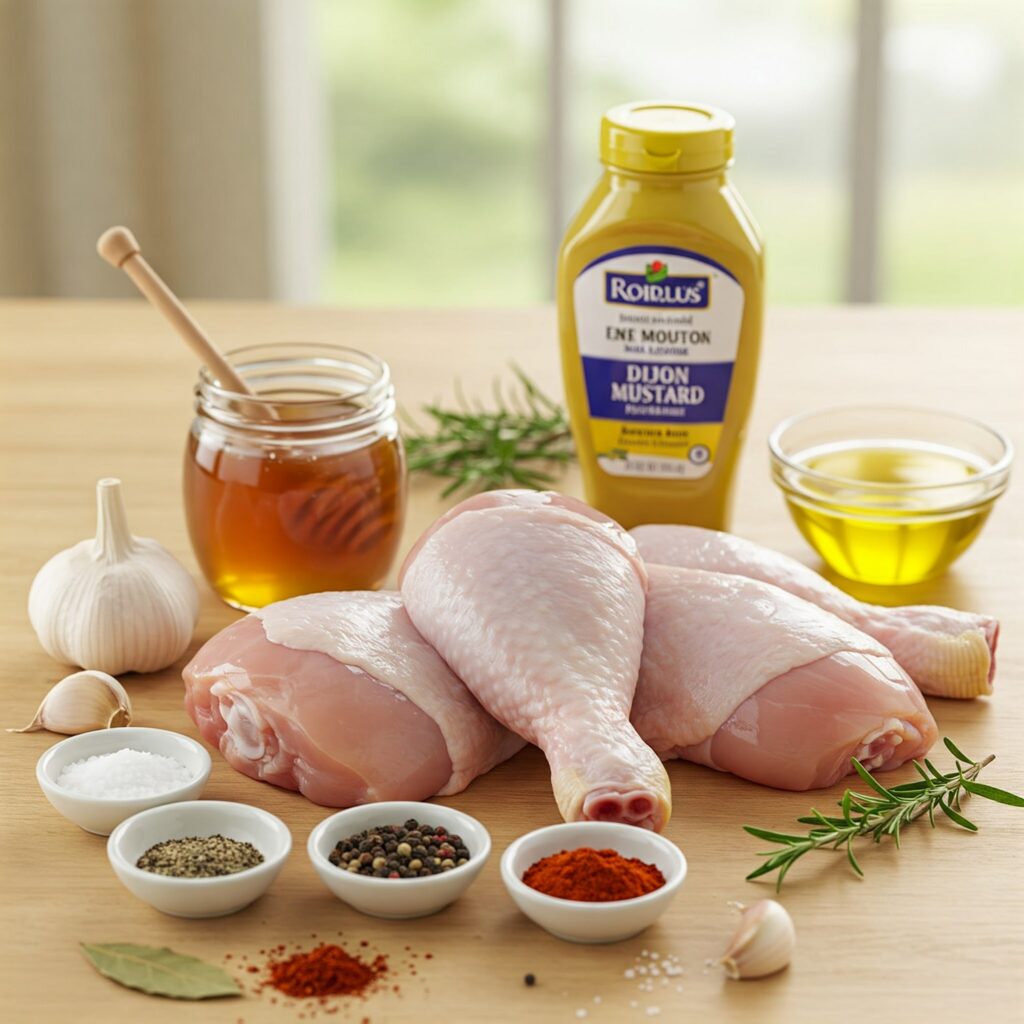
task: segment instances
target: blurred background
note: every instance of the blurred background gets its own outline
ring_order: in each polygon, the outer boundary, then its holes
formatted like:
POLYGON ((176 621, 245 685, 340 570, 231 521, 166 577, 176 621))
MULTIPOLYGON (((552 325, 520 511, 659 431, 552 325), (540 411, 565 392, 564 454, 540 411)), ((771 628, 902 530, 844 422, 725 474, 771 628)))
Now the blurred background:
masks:
POLYGON ((711 103, 733 112, 738 122, 734 178, 760 223, 769 247, 769 301, 793 305, 847 301, 945 305, 1020 305, 1024 297, 1024 18, 1017 0, 515 0, 0 0, 0 295, 129 296, 132 286, 93 255, 95 239, 111 223, 131 225, 154 266, 184 295, 353 305, 512 306, 551 299, 554 252, 566 224, 598 174, 597 137, 601 111, 617 102, 656 97, 711 103))

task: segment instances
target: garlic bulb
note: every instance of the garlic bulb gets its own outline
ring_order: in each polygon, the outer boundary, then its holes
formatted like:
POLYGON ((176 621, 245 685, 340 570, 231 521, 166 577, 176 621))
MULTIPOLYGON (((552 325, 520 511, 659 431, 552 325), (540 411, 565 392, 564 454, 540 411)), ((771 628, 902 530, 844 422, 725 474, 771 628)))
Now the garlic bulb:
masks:
POLYGON ((732 904, 742 913, 741 921, 726 950, 716 965, 724 967, 730 978, 737 979, 756 978, 775 973, 789 965, 795 946, 795 931, 791 918, 783 906, 774 900, 764 899, 747 906, 738 903, 732 904))
POLYGON ((129 533, 120 480, 104 478, 97 483, 97 528, 95 538, 83 541, 51 558, 36 575, 29 596, 29 618, 44 649, 57 660, 114 674, 157 671, 174 662, 188 647, 198 615, 198 591, 190 575, 162 545, 151 539, 134 537, 129 533))
POLYGON ((53 686, 41 703, 32 721, 23 728, 5 730, 9 732, 29 732, 42 730, 69 735, 75 735, 94 730, 127 726, 131 720, 131 704, 127 693, 115 678, 101 671, 87 670, 69 675, 53 686))

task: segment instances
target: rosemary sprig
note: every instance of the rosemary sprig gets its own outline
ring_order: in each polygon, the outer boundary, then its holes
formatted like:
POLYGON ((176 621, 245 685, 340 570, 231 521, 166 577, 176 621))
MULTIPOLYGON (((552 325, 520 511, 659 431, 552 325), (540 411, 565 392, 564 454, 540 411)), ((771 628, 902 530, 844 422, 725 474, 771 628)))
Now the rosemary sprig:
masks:
POLYGON ((979 830, 961 811, 961 797, 966 793, 1013 806, 1024 807, 1024 798, 975 780, 982 770, 994 760, 995 754, 976 762, 964 755, 949 738, 942 740, 956 760, 956 769, 943 775, 928 759, 912 762, 921 780, 886 788, 855 758, 851 759, 858 776, 875 792, 867 795, 847 789, 838 803, 842 816, 829 817, 812 808, 810 816, 797 818, 798 822, 815 826, 804 836, 777 832, 744 825, 745 832, 782 847, 760 853, 767 859, 746 877, 749 881, 778 870, 776 890, 780 890, 787 872, 802 855, 815 850, 836 850, 844 847, 849 864, 858 875, 864 875, 853 849, 854 840, 871 837, 876 844, 889 835, 899 848, 901 827, 927 813, 930 825, 935 828, 935 809, 939 810, 960 827, 973 831, 979 830))
POLYGON ((443 492, 444 497, 461 490, 481 491, 512 485, 541 490, 555 481, 551 470, 570 461, 574 457, 568 421, 562 407, 544 394, 522 370, 512 366, 519 387, 505 388, 497 381, 494 386, 496 409, 492 411, 476 408, 459 392, 459 409, 446 409, 436 404, 424 405, 424 411, 433 422, 433 432, 423 432, 405 415, 413 428, 405 437, 410 470, 428 473, 451 481, 443 492))

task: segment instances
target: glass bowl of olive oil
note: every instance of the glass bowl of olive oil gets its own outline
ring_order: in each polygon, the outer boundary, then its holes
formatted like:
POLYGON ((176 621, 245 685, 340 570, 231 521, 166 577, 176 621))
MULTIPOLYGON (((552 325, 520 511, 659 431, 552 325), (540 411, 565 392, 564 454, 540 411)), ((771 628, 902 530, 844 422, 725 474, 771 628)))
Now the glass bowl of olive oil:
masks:
POLYGON ((888 406, 858 406, 804 414, 785 420, 769 434, 772 477, 784 494, 791 516, 804 537, 834 571, 851 580, 878 585, 906 585, 938 576, 971 545, 987 519, 995 501, 1008 485, 1013 448, 1004 434, 973 419, 942 411, 888 406))

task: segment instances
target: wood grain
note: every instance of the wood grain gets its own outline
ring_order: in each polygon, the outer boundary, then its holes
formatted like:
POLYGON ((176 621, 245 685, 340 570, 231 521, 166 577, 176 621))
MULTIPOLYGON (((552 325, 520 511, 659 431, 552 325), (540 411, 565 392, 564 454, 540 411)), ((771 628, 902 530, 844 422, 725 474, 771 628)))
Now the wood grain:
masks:
MULTIPOLYGON (((236 774, 217 757, 207 796, 263 805, 286 820, 296 839, 293 857, 266 898, 234 917, 197 923, 161 916, 122 890, 107 865, 103 841, 78 830, 51 810, 36 786, 32 766, 54 736, 1 734, 0 755, 5 791, 1 857, 3 927, 0 943, 0 996, 4 1021, 286 1022, 299 1019, 300 1008, 272 1005, 266 996, 186 1005, 122 990, 92 971, 77 950, 79 941, 160 943, 217 962, 282 942, 312 944, 314 934, 356 945, 361 938, 401 962, 413 952, 434 954, 395 974, 401 990, 343 1006, 337 1020, 572 1021, 580 1008, 594 1021, 645 1020, 645 1007, 659 1006, 662 1019, 801 1022, 1019 1020, 1024 999, 1024 892, 1018 868, 1024 845, 1024 812, 980 801, 971 803, 981 834, 916 827, 906 833, 901 854, 888 846, 864 853, 865 881, 854 878, 839 857, 822 856, 793 870, 782 898, 797 922, 799 953, 790 971, 762 982, 732 983, 703 965, 722 949, 734 922, 725 901, 769 895, 770 887, 742 881, 761 845, 740 831, 743 822, 781 828, 812 804, 825 806, 840 790, 809 795, 776 793, 687 764, 670 765, 677 809, 668 833, 689 857, 690 877, 669 914, 642 937, 610 947, 578 947, 550 938, 519 915, 499 885, 497 855, 516 834, 557 820, 542 758, 528 750, 449 801, 486 822, 496 843, 493 861, 465 899, 436 918, 392 924, 359 916, 324 891, 304 856, 305 839, 326 810, 236 774), (681 957, 686 975, 645 995, 622 974, 644 948, 681 957), (536 988, 523 986, 525 972, 537 975, 536 988)), ((165 325, 141 303, 0 302, 2 455, 2 725, 27 722, 46 687, 67 671, 44 656, 29 627, 25 607, 29 581, 47 556, 92 533, 94 480, 111 474, 123 479, 133 531, 158 538, 195 571, 184 528, 179 477, 196 367, 165 325)), ((769 315, 763 373, 741 473, 735 531, 813 563, 768 479, 764 435, 780 417, 809 408, 856 401, 890 401, 952 408, 1000 426, 1024 443, 1024 410, 1020 398, 1024 315, 1010 311, 823 309, 769 315)), ((485 387, 514 359, 555 395, 559 390, 553 311, 342 311, 206 303, 195 313, 225 347, 290 339, 347 343, 390 360, 403 406, 451 395, 455 376, 469 393, 485 387)), ((942 729, 974 755, 999 754, 984 778, 1007 788, 1024 791, 1024 542, 1020 486, 1005 496, 974 548, 941 581, 908 588, 900 600, 949 603, 998 615, 1003 623, 996 697, 986 702, 929 701, 942 729)), ((136 722, 197 735, 182 709, 178 669, 125 680, 137 709, 136 722)), ((432 482, 415 482, 405 547, 442 507, 432 482)), ((235 617, 206 587, 193 649, 235 617)), ((578 493, 578 479, 570 472, 562 489, 578 493)))

